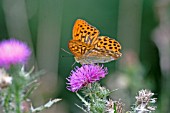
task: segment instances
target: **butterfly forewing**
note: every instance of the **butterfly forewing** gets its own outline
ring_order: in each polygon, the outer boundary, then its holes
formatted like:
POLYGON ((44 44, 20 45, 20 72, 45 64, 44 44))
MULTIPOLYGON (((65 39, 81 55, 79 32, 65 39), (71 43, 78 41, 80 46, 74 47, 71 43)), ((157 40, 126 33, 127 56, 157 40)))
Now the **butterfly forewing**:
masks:
POLYGON ((85 21, 80 19, 76 20, 76 21, 73 28, 73 40, 78 40, 87 44, 89 44, 93 45, 97 43, 97 37, 98 37, 100 33, 99 30, 89 24, 85 21))

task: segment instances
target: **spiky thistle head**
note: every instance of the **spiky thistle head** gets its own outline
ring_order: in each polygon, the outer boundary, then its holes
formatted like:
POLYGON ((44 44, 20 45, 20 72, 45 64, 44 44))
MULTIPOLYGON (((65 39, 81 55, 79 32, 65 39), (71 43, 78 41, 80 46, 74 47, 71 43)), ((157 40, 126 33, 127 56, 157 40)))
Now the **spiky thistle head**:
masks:
POLYGON ((68 82, 67 85, 68 83, 67 89, 73 92, 75 92, 79 90, 85 86, 86 86, 90 83, 93 83, 100 80, 100 79, 105 77, 105 76, 108 72, 107 73, 107 68, 105 68, 102 66, 91 64, 87 65, 83 65, 80 67, 76 67, 75 70, 72 70, 71 73, 70 77, 67 78, 68 82))
POLYGON ((12 65, 21 64, 25 64, 29 58, 31 54, 31 51, 29 47, 24 42, 17 40, 13 38, 8 40, 2 40, 4 41, 0 42, 0 67, 9 68, 11 64, 12 65))

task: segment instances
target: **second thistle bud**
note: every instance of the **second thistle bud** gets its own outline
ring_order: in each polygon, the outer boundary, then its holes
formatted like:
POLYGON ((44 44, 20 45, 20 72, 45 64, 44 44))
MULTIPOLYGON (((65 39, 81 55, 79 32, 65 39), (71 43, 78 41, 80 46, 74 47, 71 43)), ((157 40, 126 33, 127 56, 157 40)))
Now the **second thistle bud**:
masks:
POLYGON ((10 75, 5 71, 6 70, 1 68, 0 71, 0 89, 1 89, 8 87, 11 83, 12 85, 12 77, 8 76, 10 75))
POLYGON ((139 91, 137 96, 136 97, 136 102, 135 106, 134 111, 136 111, 140 113, 148 113, 152 111, 155 111, 156 109, 156 107, 151 105, 152 103, 153 105, 156 101, 156 98, 152 98, 152 96, 155 94, 150 91, 145 89, 146 90, 141 90, 139 91))

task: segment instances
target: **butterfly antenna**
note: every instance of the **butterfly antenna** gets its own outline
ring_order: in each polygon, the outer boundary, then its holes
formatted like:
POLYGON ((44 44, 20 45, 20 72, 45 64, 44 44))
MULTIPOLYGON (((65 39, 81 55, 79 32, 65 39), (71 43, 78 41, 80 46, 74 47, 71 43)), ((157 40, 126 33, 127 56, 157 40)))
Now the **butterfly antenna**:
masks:
MULTIPOLYGON (((73 54, 69 52, 62 48, 60 49, 67 53, 73 56, 73 54)), ((72 65, 72 67, 76 64, 76 60, 72 65)), ((63 55, 62 57, 64 57, 63 55)))
POLYGON ((72 67, 76 64, 76 60, 72 65, 72 67))
POLYGON ((71 55, 73 55, 71 53, 62 48, 60 49, 67 53, 71 55))

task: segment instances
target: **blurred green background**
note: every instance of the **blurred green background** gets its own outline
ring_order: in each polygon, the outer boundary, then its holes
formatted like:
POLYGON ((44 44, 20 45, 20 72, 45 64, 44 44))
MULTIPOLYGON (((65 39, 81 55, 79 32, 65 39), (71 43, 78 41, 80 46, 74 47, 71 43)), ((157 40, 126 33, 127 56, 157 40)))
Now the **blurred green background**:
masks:
POLYGON ((112 93, 111 97, 115 100, 121 99, 125 104, 124 109, 129 111, 131 106, 135 101, 135 96, 140 89, 149 89, 155 93, 155 97, 158 98, 157 107, 157 113, 169 113, 170 99, 170 41, 170 0, 0 0, 0 38, 1 40, 13 37, 27 42, 32 49, 33 53, 32 57, 29 63, 28 68, 34 65, 38 71, 42 69, 46 70, 46 74, 40 78, 40 87, 34 93, 31 98, 32 98, 34 106, 38 106, 46 102, 51 98, 62 98, 62 101, 48 110, 45 110, 44 113, 79 113, 83 112, 74 104, 82 104, 75 94, 66 89, 66 79, 69 75, 71 70, 76 66, 80 66, 81 65, 76 63, 73 67, 74 60, 73 56, 61 50, 61 48, 69 52, 68 46, 68 41, 72 39, 72 29, 76 19, 83 19, 85 20, 100 30, 100 35, 106 35, 119 41, 122 46, 122 50, 121 51, 123 54, 121 58, 115 61, 103 65, 108 67, 109 73, 106 78, 101 80, 101 84, 112 90, 118 88, 119 90, 112 93))

